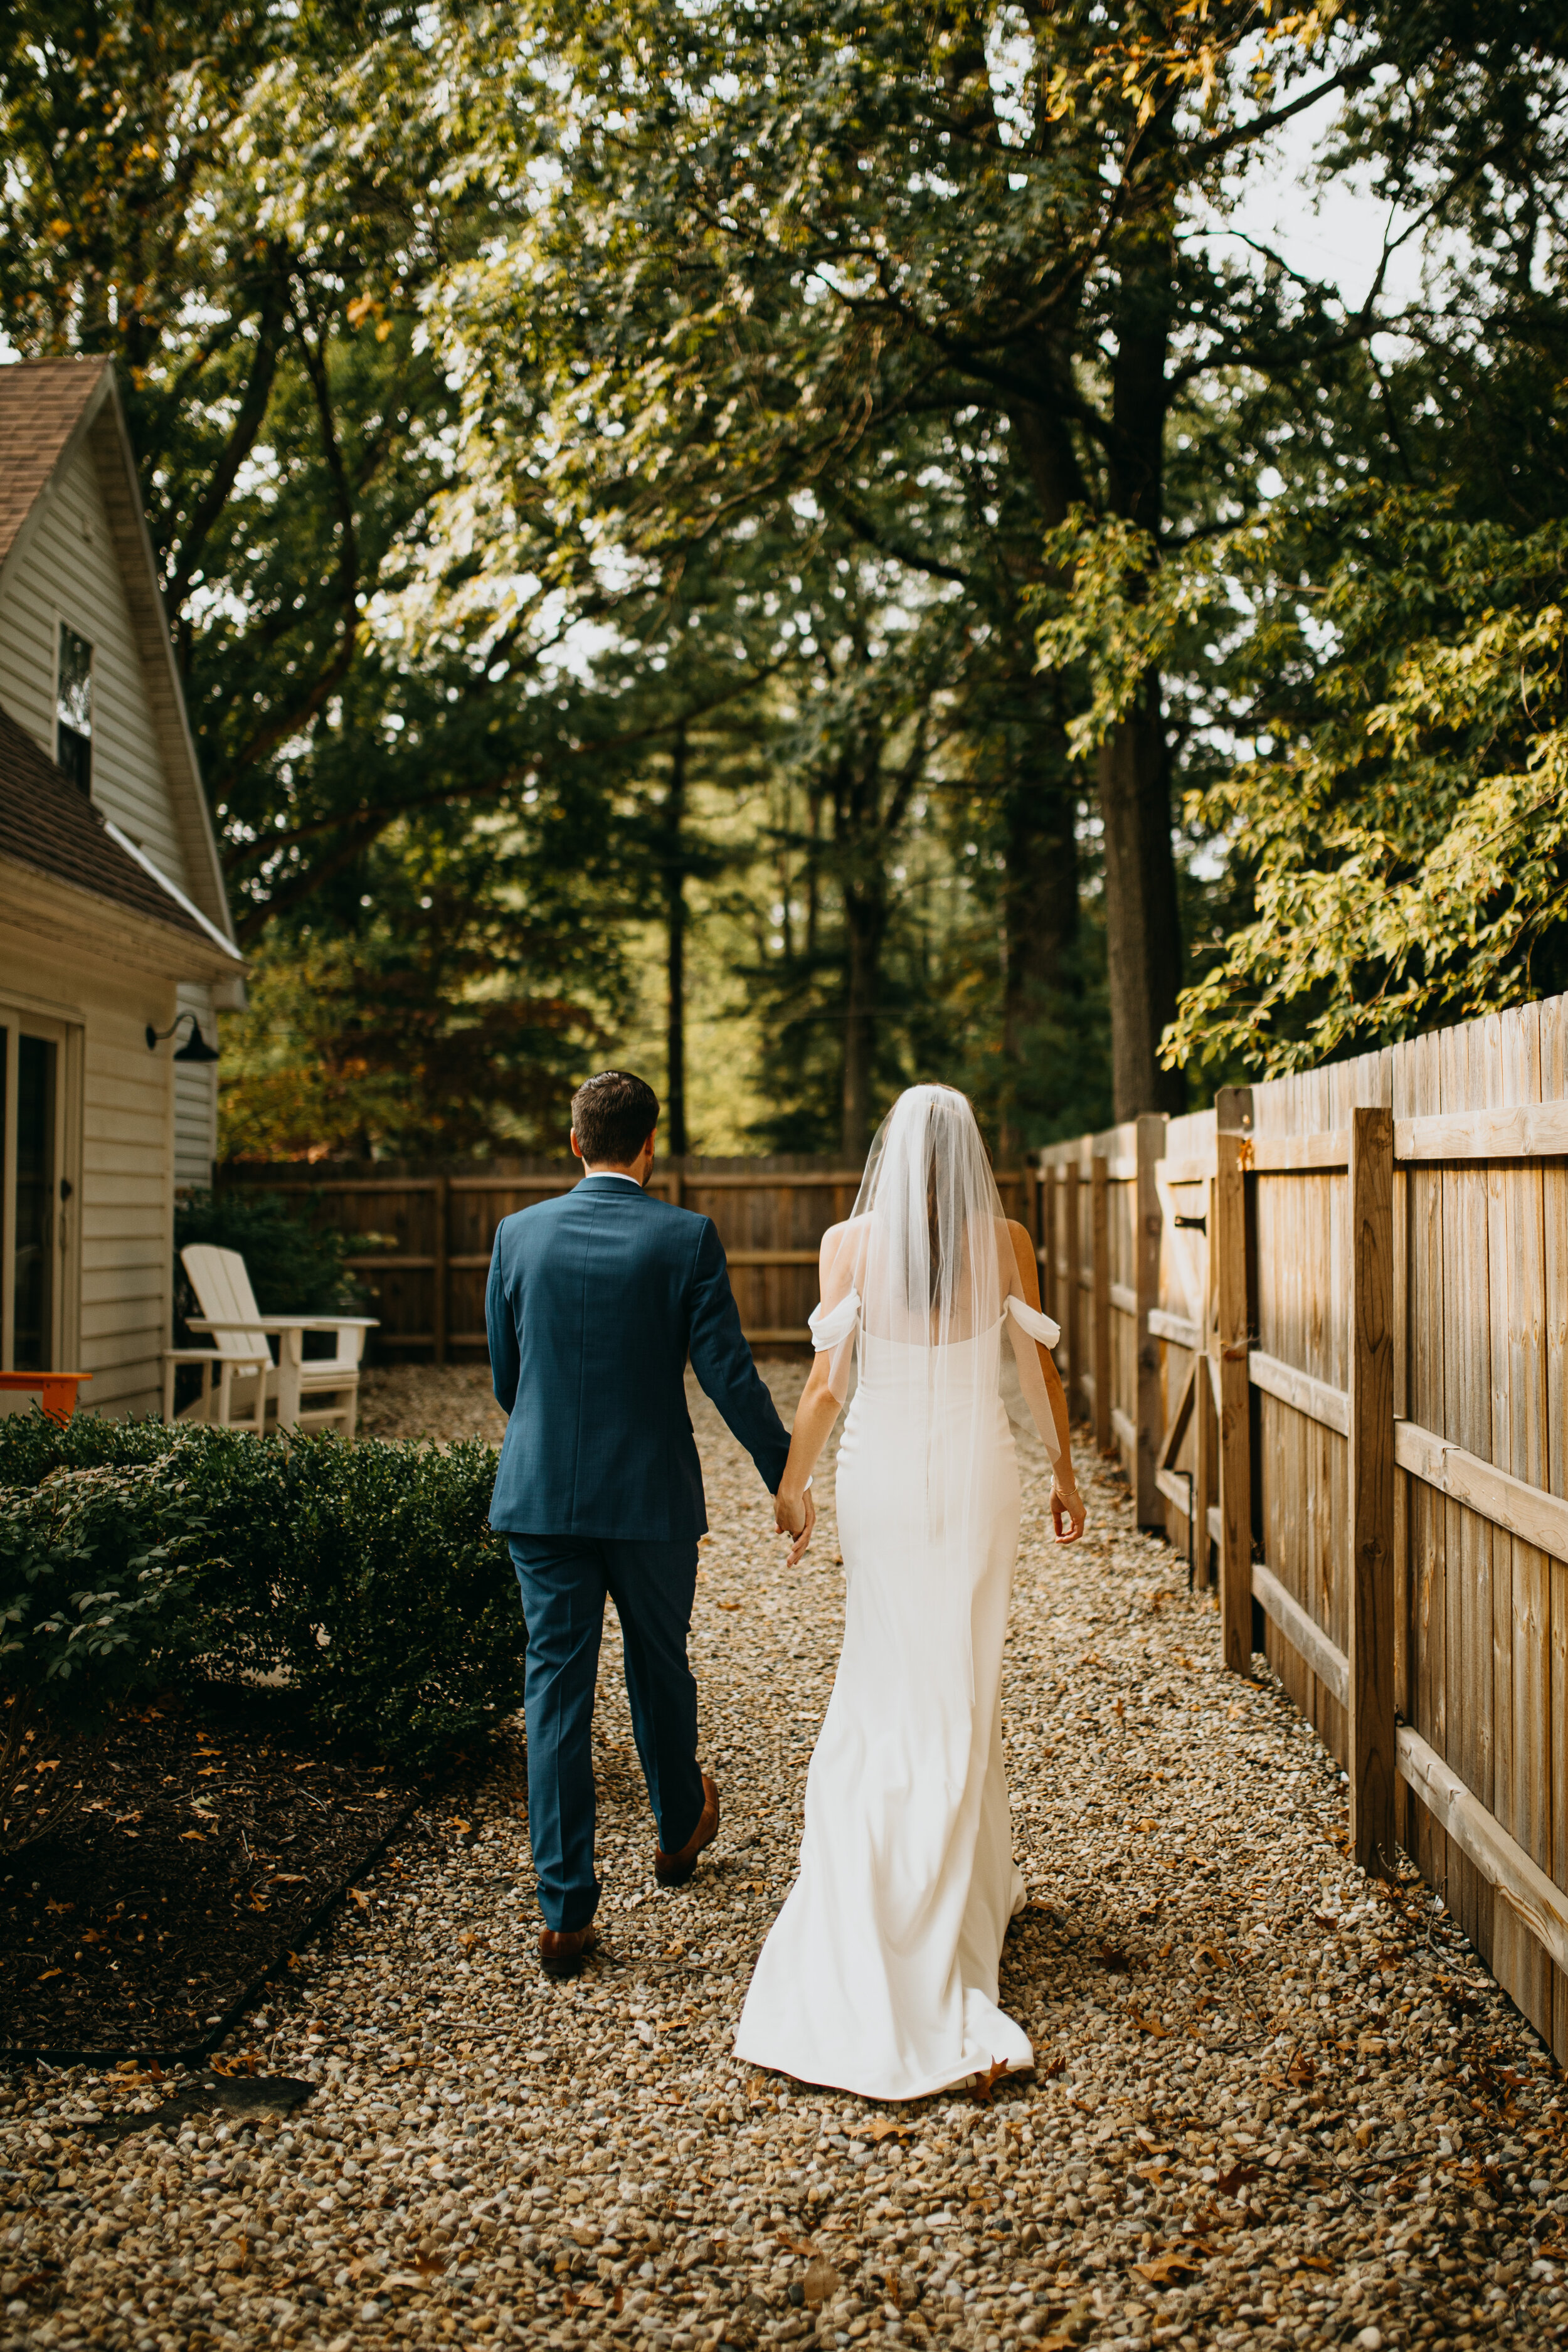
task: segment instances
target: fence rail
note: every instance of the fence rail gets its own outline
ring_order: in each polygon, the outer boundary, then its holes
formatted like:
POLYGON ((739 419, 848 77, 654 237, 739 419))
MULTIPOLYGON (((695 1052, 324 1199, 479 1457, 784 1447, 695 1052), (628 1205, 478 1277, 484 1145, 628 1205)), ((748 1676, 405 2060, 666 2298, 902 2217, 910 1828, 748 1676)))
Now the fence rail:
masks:
POLYGON ((1568 1002, 1557 998, 1285 1081, 1220 1093, 1213 1111, 1079 1138, 1040 1158, 1042 1263, 1064 1339, 1059 1360, 1070 1391, 1133 1483, 1139 1518, 1190 1549, 1195 1583, 1216 1588, 1224 1656, 1240 1673, 1261 1648, 1348 1773, 1352 1848, 1374 1870, 1404 1846, 1561 2060, 1568 2049, 1568 1002))
MULTIPOLYGON (((574 1163, 499 1165, 480 1172, 390 1171, 381 1175, 239 1163, 219 1170, 219 1188, 275 1192, 308 1203, 313 1217, 350 1241, 347 1262, 371 1290, 379 1323, 374 1349, 405 1358, 481 1360, 488 1354, 482 1302, 495 1230, 502 1217, 572 1188, 581 1174, 574 1163)), ((725 1248, 743 1328, 753 1346, 802 1347, 810 1341, 806 1318, 816 1300, 816 1270, 822 1234, 851 1212, 862 1172, 830 1160, 809 1165, 689 1160, 657 1163, 650 1191, 712 1217, 725 1248)), ((1007 1211, 1036 1232, 1037 1177, 1029 1169, 998 1174, 1007 1211)))

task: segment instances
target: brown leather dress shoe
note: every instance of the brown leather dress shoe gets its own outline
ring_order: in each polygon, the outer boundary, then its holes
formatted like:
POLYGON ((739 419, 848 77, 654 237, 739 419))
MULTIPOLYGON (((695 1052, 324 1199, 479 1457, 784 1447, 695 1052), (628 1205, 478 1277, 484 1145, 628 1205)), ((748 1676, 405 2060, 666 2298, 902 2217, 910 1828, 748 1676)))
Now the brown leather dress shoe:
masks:
POLYGON ((701 1777, 704 1803, 697 1826, 685 1844, 675 1854, 656 1850, 655 1874, 658 1885, 671 1886, 686 1884, 693 1874, 699 1854, 716 1836, 719 1824, 719 1793, 716 1781, 704 1772, 701 1777))
POLYGON ((541 1934, 539 1947, 541 1964, 545 1973, 555 1979, 568 1979, 576 1975, 597 1941, 596 1926, 591 1922, 586 1927, 574 1931, 556 1931, 546 1928, 541 1934))

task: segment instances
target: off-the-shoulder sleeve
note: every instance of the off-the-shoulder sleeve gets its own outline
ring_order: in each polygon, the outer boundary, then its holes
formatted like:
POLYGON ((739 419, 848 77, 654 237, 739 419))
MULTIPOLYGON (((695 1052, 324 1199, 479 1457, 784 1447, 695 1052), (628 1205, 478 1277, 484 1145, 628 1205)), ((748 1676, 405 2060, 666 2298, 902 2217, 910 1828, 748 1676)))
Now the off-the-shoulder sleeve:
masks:
POLYGON ((814 1349, 817 1351, 836 1348, 853 1335, 859 1318, 861 1302, 857 1289, 852 1286, 844 1297, 829 1309, 818 1304, 807 1318, 814 1349))
POLYGON ((861 1300, 857 1287, 853 1286, 830 1308, 818 1305, 808 1318, 814 1349, 828 1355, 828 1375, 830 1390, 839 1404, 847 1401, 856 1339, 860 1324, 861 1300))
POLYGON ((1054 1349, 1060 1340, 1060 1327, 1041 1311, 1031 1307, 1016 1294, 1010 1294, 1005 1301, 1008 1311, 1026 1333, 1048 1349, 1054 1349))

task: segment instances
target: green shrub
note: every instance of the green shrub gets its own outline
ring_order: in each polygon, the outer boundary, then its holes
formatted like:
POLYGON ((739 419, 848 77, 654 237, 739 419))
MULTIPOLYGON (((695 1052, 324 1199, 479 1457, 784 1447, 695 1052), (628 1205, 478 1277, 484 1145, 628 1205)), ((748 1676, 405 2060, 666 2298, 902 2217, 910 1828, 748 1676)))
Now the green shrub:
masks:
MULTIPOLYGON (((100 1591, 123 1573, 133 1527, 149 1557, 158 1547, 189 1576, 189 1606, 174 1652, 163 1660, 163 1679, 236 1681, 281 1675, 295 1687, 319 1732, 407 1768, 428 1763, 455 1741, 487 1728, 521 1704, 526 1642, 506 1543, 487 1524, 496 1455, 479 1441, 447 1449, 366 1439, 349 1448, 331 1436, 282 1442, 197 1424, 108 1423, 79 1414, 62 1431, 35 1414, 0 1420, 0 1486, 17 1528, 53 1527, 58 1486, 97 1479, 95 1492, 118 1496, 125 1528, 84 1521, 79 1589, 100 1591)), ((11 1690, 10 1658, 0 1654, 0 1696, 11 1690)))
POLYGON ((43 1834, 72 1803, 81 1759, 122 1706, 166 1682, 189 1654, 200 1616, 197 1587, 206 1530, 189 1496, 171 1488, 162 1465, 136 1461, 121 1465, 52 1469, 38 1486, 0 1491, 0 1852, 11 1852, 43 1834))

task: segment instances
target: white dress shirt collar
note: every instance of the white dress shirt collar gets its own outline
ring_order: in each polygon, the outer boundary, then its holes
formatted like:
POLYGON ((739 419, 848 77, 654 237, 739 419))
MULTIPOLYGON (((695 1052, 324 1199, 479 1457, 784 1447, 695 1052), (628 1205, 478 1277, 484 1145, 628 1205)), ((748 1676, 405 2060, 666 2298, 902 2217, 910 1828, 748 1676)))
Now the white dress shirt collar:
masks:
POLYGON ((606 1178, 629 1183, 640 1191, 644 1188, 638 1180, 620 1171, 607 1169, 585 1170, 583 1181, 597 1178, 606 1178))

